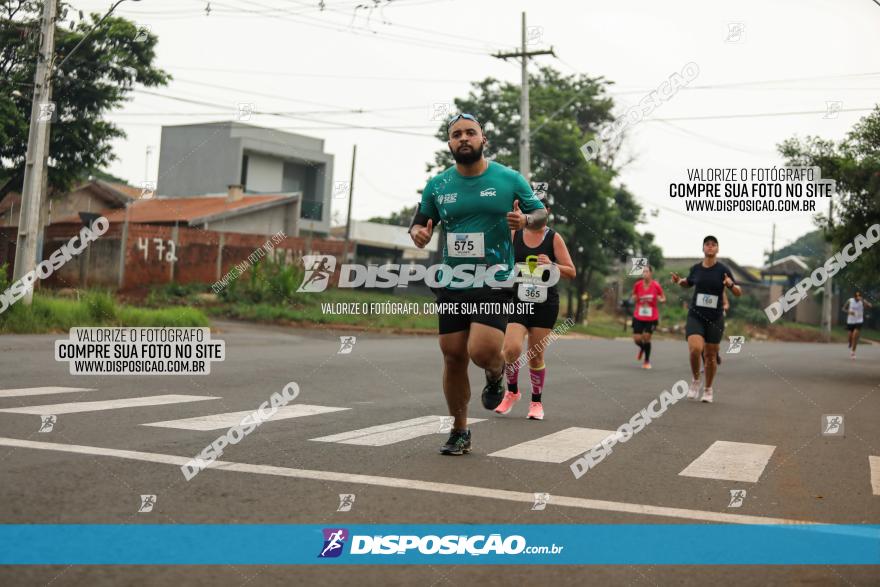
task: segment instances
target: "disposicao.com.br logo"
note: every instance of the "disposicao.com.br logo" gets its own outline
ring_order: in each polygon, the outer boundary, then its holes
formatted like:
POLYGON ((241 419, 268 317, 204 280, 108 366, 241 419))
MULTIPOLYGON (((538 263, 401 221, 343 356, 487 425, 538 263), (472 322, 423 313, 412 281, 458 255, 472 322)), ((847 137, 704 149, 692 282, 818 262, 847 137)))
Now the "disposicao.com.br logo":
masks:
POLYGON ((344 528, 323 529, 324 538, 323 545, 319 558, 339 557, 342 553, 346 542, 350 537, 349 555, 404 555, 409 554, 432 555, 469 555, 474 556, 489 555, 560 554, 564 547, 555 544, 548 546, 528 546, 525 537, 515 534, 504 537, 500 533, 469 535, 426 535, 404 534, 372 535, 351 534, 344 528))
MULTIPOLYGON (((442 264, 427 266, 415 264, 390 264, 380 265, 342 264, 339 269, 338 288, 384 288, 407 287, 410 283, 422 281, 431 288, 445 288, 454 282, 456 287, 464 288, 488 286, 494 288, 508 288, 518 283, 528 283, 548 287, 556 284, 560 277, 559 269, 554 265, 539 265, 526 269, 518 264, 512 268, 500 264, 492 265, 463 263, 453 266, 442 264), (509 276, 498 280, 498 272, 509 272, 509 276)), ((336 268, 336 258, 330 255, 304 255, 303 259, 305 274, 297 292, 321 292, 327 289, 336 268)))

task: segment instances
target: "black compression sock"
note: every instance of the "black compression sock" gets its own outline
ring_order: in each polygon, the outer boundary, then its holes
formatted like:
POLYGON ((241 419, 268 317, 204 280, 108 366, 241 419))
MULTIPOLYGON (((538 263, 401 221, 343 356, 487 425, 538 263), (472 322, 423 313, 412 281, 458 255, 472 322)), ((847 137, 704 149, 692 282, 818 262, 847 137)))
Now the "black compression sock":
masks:
POLYGON ((651 343, 649 341, 648 343, 644 343, 643 345, 645 352, 644 362, 650 362, 651 347, 651 343))

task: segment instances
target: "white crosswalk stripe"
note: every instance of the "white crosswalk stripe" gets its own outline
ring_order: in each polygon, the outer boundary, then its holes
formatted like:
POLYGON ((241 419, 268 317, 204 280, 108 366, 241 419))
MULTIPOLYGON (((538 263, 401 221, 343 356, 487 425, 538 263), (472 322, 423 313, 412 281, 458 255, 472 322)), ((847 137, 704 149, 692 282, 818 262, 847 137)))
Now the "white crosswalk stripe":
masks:
MULTIPOLYGON (((310 439, 311 441, 371 446, 384 446, 408 440, 427 435, 441 433, 442 417, 432 415, 376 426, 355 430, 318 438, 310 439)), ((468 419, 468 424, 471 424, 484 421, 484 419, 468 419)))
MULTIPOLYGON (((712 443, 707 449, 680 472, 679 476, 708 479, 757 483, 775 451, 776 446, 719 440, 712 443)), ((619 433, 613 430, 571 427, 489 453, 490 457, 560 464, 582 455, 608 437, 619 433)), ((312 439, 310 441, 372 447, 388 446, 429 435, 448 433, 448 427, 440 428, 448 416, 430 415, 358 429, 312 439)), ((214 396, 167 394, 160 395, 97 401, 82 401, 0 409, 2 413, 56 415, 196 402, 222 398, 214 396)), ((142 426, 198 431, 211 431, 229 428, 236 425, 254 409, 146 423, 142 426)), ((281 420, 346 411, 353 408, 300 404, 280 407, 269 420, 281 420)), ((0 390, 0 398, 10 398, 97 391, 93 388, 47 386, 0 390)), ((880 496, 880 456, 868 456, 869 477, 873 495, 880 496)), ((486 421, 480 418, 469 418, 468 425, 486 421)))
POLYGON ((0 409, 0 412, 43 415, 58 415, 74 413, 99 411, 135 407, 141 407, 182 403, 219 399, 219 397, 169 394, 163 395, 117 399, 113 400, 82 402, 76 402, 0 409))
POLYGON ((54 394, 71 393, 94 391, 94 388, 60 387, 51 387, 41 387, 10 389, 4 389, 0 390, 0 398, 19 397, 54 394))
POLYGON ((707 450, 678 474, 682 476, 757 483, 775 449, 774 445, 768 445, 723 441, 715 441, 707 450))
POLYGON ((589 450, 607 437, 617 434, 616 431, 576 427, 572 427, 539 438, 518 444, 489 454, 490 456, 541 462, 562 463, 580 455, 589 450))
MULTIPOLYGON (((253 409, 248 411, 232 412, 174 420, 142 424, 146 426, 189 430, 204 431, 225 429, 239 424, 244 417, 255 412, 253 409)), ((350 408, 335 407, 301 404, 296 404, 289 406, 281 406, 271 417, 263 421, 271 421, 309 416, 340 411, 349 410, 350 408)))

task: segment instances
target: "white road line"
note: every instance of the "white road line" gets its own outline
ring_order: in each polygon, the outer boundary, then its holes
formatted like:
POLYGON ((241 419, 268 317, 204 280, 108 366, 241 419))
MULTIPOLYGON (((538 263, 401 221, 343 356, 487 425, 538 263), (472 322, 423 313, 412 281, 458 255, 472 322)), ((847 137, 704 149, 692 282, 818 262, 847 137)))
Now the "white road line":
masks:
MULTIPOLYGON (((225 429, 239 424, 246 415, 254 413, 254 410, 217 414, 174 420, 142 424, 146 426, 202 431, 225 429)), ((303 404, 297 404, 290 406, 281 406, 272 417, 264 421, 288 419, 347 410, 352 408, 333 407, 303 404)))
POLYGON ((96 389, 90 388, 60 387, 35 387, 33 388, 5 389, 0 390, 0 398, 15 397, 55 394, 83 392, 93 391, 96 389))
MULTIPOLYGON (((534 493, 521 492, 463 485, 367 475, 219 461, 215 461, 207 471, 203 471, 198 479, 205 479, 204 475, 214 469, 226 471, 355 484, 450 494, 481 498, 528 503, 534 503, 534 493)), ((792 519, 756 516, 667 507, 554 495, 552 499, 552 505, 582 509, 664 517, 720 523, 751 524, 817 524, 814 522, 792 519)), ((138 461, 181 466, 188 463, 192 458, 165 454, 23 440, 0 437, 0 446, 12 447, 121 458, 138 461)))
POLYGON ((873 495, 880 495, 880 457, 876 456, 869 456, 870 478, 872 487, 873 495))
POLYGON ((542 462, 561 463, 580 455, 594 447, 607 437, 615 435, 616 431, 576 427, 572 427, 542 437, 519 444, 488 454, 490 456, 542 462))
POLYGON ((679 475, 693 477, 757 483, 775 449, 774 445, 767 445, 721 441, 715 441, 706 451, 686 467, 679 475))
POLYGON ((45 415, 57 415, 84 412, 98 411, 134 407, 139 407, 221 399, 218 397, 168 394, 170 395, 162 395, 119 399, 102 401, 80 402, 31 406, 14 408, 0 409, 0 412, 45 415))
MULTIPOLYGON (((381 425, 360 429, 309 440, 313 441, 348 444, 367 446, 384 446, 431 434, 440 433, 442 416, 425 416, 417 418, 381 425)), ((468 424, 485 421, 483 419, 469 419, 468 424)))

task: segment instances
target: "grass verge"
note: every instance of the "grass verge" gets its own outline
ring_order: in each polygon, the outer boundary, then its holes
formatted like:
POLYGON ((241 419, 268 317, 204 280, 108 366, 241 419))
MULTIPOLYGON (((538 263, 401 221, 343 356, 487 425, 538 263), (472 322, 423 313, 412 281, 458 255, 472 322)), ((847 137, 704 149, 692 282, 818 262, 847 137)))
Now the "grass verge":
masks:
POLYGON ((21 334, 59 332, 66 332, 75 327, 102 326, 161 327, 173 327, 210 326, 206 315, 198 309, 189 307, 178 307, 151 309, 118 304, 109 292, 93 290, 81 293, 78 299, 71 299, 35 292, 31 305, 27 306, 19 301, 0 315, 0 334, 21 334))

